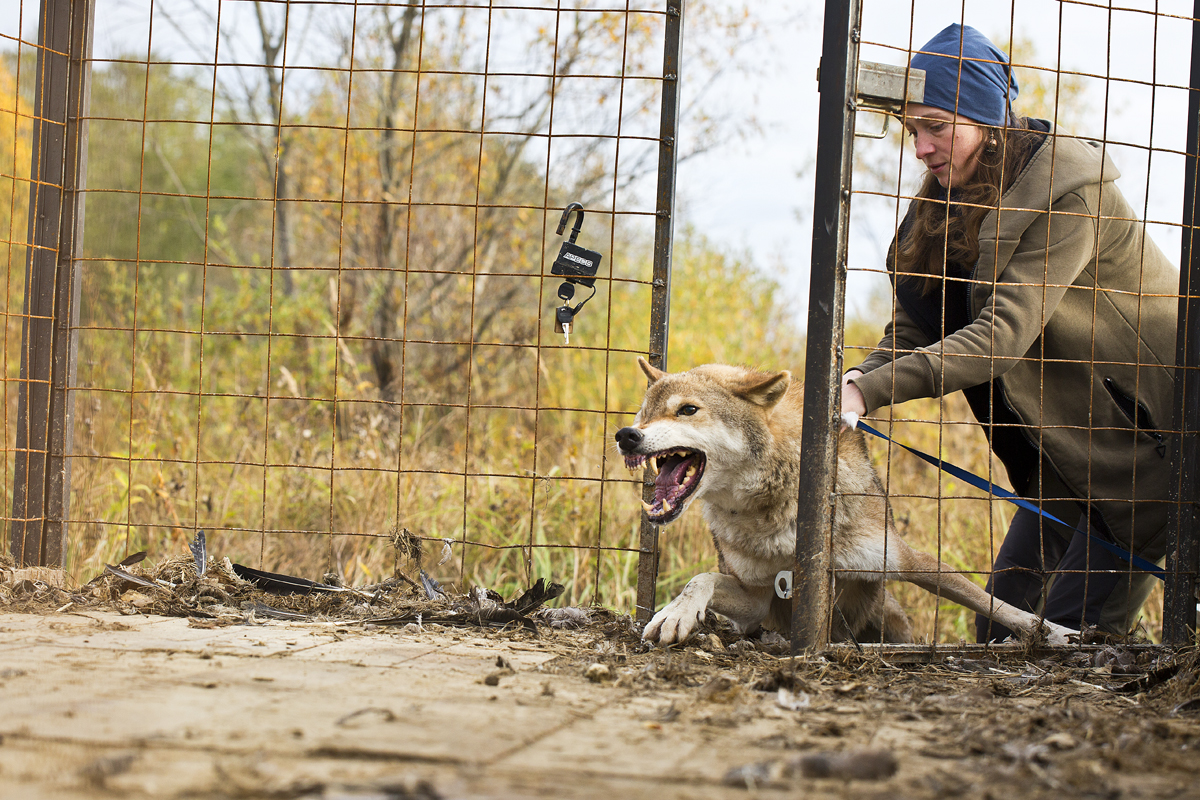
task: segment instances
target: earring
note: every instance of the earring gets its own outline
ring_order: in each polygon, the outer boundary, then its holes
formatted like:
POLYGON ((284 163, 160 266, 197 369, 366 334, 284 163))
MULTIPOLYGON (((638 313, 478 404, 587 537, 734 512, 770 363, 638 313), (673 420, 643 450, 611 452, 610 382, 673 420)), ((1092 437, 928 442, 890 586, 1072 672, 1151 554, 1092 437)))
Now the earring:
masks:
POLYGON ((985 148, 985 149, 989 154, 994 153, 997 151, 999 144, 997 139, 993 135, 989 140, 985 148))

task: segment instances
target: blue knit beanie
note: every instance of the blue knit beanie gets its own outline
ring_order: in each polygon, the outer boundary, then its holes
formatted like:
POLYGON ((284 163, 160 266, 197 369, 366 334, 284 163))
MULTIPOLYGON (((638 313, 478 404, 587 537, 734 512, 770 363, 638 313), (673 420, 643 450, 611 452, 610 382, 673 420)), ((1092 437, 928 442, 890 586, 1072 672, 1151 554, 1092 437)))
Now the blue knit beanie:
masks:
POLYGON ((1003 127, 1011 118, 1011 102, 1017 97, 1019 90, 1007 56, 975 28, 952 23, 936 35, 911 60, 911 68, 924 70, 926 74, 924 104, 962 115, 976 122, 1003 127))

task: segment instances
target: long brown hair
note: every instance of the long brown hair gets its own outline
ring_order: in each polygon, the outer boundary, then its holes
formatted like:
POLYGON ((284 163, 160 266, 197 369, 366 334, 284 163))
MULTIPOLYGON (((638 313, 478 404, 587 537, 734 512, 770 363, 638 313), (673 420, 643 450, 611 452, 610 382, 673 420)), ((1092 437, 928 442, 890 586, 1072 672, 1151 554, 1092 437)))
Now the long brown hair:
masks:
POLYGON ((977 160, 976 170, 967 184, 953 189, 953 200, 932 174, 928 173, 914 201, 909 227, 899 239, 895 253, 895 269, 898 280, 921 281, 921 294, 929 294, 945 275, 944 262, 972 265, 979 259, 979 232, 984 215, 999 206, 1002 195, 1013 183, 1043 138, 1039 133, 1030 129, 1027 118, 1020 118, 1005 128, 982 126, 984 136, 974 156, 977 160))

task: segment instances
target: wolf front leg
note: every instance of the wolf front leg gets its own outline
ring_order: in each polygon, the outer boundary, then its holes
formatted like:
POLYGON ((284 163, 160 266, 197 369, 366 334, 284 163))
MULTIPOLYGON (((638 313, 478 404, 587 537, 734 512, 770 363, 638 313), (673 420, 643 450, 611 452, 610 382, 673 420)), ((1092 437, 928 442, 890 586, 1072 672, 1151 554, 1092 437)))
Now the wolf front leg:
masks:
POLYGON ((706 611, 711 610, 728 618, 744 633, 758 627, 769 612, 773 595, 773 587, 745 587, 734 577, 719 573, 703 573, 690 580, 678 597, 658 612, 647 625, 643 633, 643 639, 665 645, 686 640, 704 619, 706 611))

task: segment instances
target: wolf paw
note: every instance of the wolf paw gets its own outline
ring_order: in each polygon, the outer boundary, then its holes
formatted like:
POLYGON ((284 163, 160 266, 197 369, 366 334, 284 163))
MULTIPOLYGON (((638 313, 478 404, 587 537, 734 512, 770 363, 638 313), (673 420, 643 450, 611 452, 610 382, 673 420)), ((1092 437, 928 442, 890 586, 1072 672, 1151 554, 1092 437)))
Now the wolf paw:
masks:
POLYGON ((680 601, 686 598, 680 597, 658 612, 647 625, 643 633, 643 640, 665 645, 684 641, 692 635, 704 617, 705 607, 692 608, 690 603, 680 601))
POLYGON ((1079 632, 1061 625, 1045 620, 1042 623, 1046 632, 1047 642, 1050 645, 1055 645, 1064 646, 1070 644, 1070 637, 1079 637, 1079 632))

